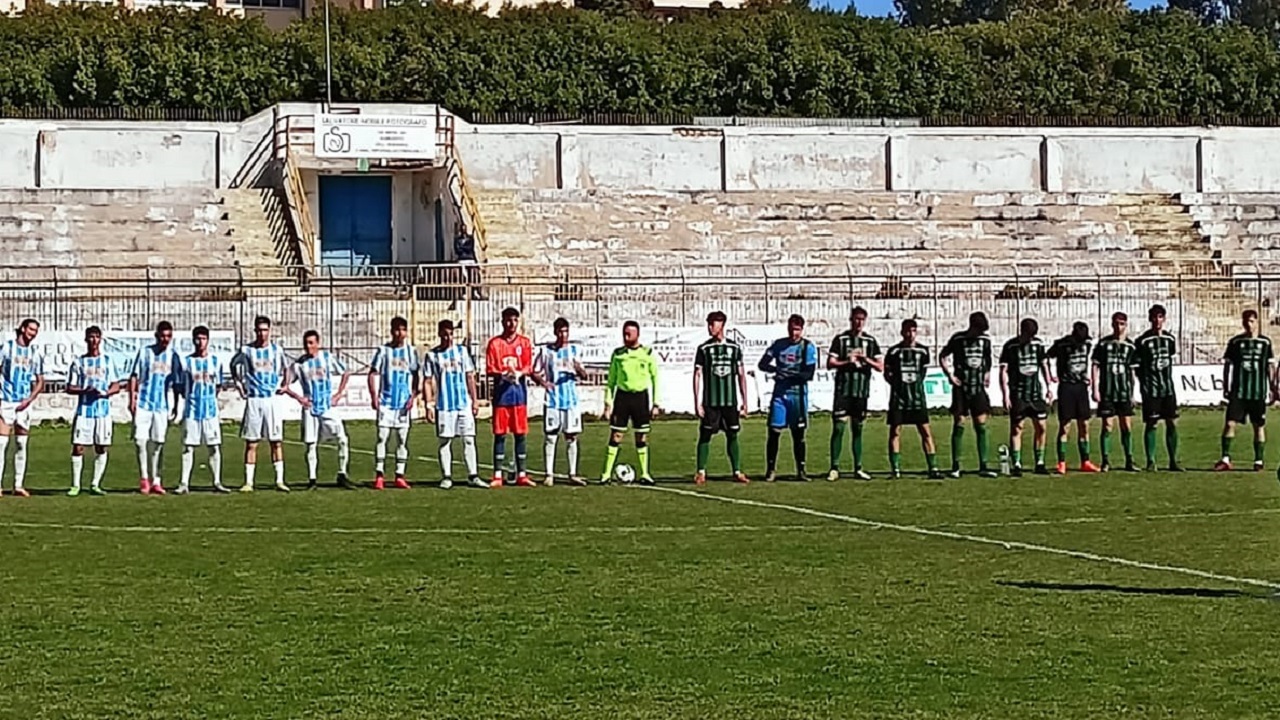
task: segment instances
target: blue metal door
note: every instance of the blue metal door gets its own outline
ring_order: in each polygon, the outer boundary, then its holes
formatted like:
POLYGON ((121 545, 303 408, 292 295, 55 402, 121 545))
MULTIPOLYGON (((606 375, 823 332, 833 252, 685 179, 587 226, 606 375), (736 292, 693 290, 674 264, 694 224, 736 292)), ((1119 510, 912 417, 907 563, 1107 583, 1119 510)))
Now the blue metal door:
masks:
POLYGON ((321 175, 319 181, 321 262, 325 265, 362 266, 391 264, 393 236, 392 229, 392 178, 385 175, 321 175))

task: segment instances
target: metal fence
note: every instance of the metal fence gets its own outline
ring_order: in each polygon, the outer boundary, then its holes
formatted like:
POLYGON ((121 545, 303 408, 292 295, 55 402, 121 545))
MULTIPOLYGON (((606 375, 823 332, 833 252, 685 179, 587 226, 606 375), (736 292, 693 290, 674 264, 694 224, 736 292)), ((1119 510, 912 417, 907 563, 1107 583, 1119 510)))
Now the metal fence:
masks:
POLYGON ((1157 302, 1168 307, 1168 326, 1178 339, 1182 362, 1216 362, 1226 341, 1238 330, 1241 310, 1258 309, 1266 326, 1278 324, 1271 307, 1280 294, 1280 272, 1242 271, 1191 272, 1152 267, 1144 274, 1120 274, 1100 269, 1092 273, 1054 274, 1052 268, 987 268, 980 274, 950 270, 928 274, 859 275, 856 267, 750 266, 673 265, 648 267, 424 266, 322 268, 301 285, 283 268, 254 271, 236 267, 178 268, 79 267, 75 268, 0 268, 0 323, 14 328, 22 317, 37 317, 47 329, 76 330, 94 324, 109 330, 141 330, 167 318, 181 331, 199 324, 249 337, 256 315, 271 317, 278 337, 288 348, 300 348, 302 332, 316 328, 330 345, 356 363, 365 362, 385 337, 392 317, 408 318, 414 343, 432 344, 437 322, 446 317, 460 324, 471 344, 497 331, 503 307, 521 309, 526 330, 540 339, 548 336, 553 319, 563 316, 578 326, 612 327, 633 319, 645 326, 698 326, 711 310, 724 310, 735 324, 782 324, 795 312, 809 319, 810 335, 819 341, 845 327, 851 307, 861 305, 870 312, 870 330, 884 341, 894 340, 901 318, 917 318, 926 343, 935 345, 963 325, 969 313, 982 310, 991 318, 993 337, 1013 336, 1019 318, 1037 317, 1045 337, 1066 333, 1074 320, 1088 321, 1096 336, 1106 334, 1112 312, 1128 313, 1133 335, 1143 329, 1148 308, 1157 302))

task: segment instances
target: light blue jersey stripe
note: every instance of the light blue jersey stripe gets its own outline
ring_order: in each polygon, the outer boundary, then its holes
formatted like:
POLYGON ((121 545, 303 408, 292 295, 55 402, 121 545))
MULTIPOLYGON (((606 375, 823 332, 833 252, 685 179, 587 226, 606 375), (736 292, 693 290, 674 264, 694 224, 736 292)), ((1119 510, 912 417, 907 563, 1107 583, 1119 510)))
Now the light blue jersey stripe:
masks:
POLYGON ((471 399, 467 389, 467 378, 475 374, 476 369, 470 354, 464 346, 454 344, 447 349, 437 347, 428 352, 426 358, 426 371, 430 373, 435 383, 437 391, 437 410, 444 412, 457 412, 471 409, 471 399))
POLYGON ((0 399, 6 402, 19 403, 28 399, 33 391, 36 379, 44 374, 42 357, 30 346, 22 346, 15 340, 9 340, 0 347, 0 399))
POLYGON ((170 409, 170 389, 176 385, 179 361, 179 357, 172 345, 163 351, 157 352, 156 345, 141 348, 135 358, 131 370, 131 376, 138 379, 138 409, 154 412, 167 413, 170 409))
POLYGON ((413 392, 413 379, 420 369, 416 351, 407 343, 398 348, 387 345, 382 346, 376 353, 371 364, 372 370, 380 376, 380 406, 391 408, 402 408, 407 404, 413 392))
POLYGON ((248 345, 243 346, 234 364, 236 375, 246 386, 246 393, 249 398, 269 398, 274 396, 280 387, 287 364, 284 350, 277 344, 273 342, 263 347, 248 345))
POLYGON ((226 378, 221 359, 211 354, 202 358, 190 354, 181 360, 179 381, 185 400, 184 419, 198 421, 219 418, 217 398, 219 388, 225 384, 226 378))
POLYGON ((332 406, 332 399, 335 388, 333 378, 342 376, 346 371, 341 362, 327 351, 323 350, 315 356, 301 356, 296 362, 294 371, 302 387, 302 394, 311 402, 310 413, 317 417, 323 416, 332 406))
POLYGON ((110 401, 106 394, 113 383, 117 382, 116 366, 111 358, 106 355, 91 356, 83 355, 73 360, 68 373, 68 385, 84 389, 89 388, 96 391, 94 395, 83 394, 79 396, 76 415, 83 418, 101 418, 110 416, 110 401))
POLYGON ((536 369, 542 377, 552 384, 553 388, 547 392, 546 407, 550 409, 563 410, 574 410, 578 408, 580 400, 577 385, 578 378, 576 367, 579 357, 580 351, 578 346, 571 344, 559 348, 553 344, 540 346, 536 369))

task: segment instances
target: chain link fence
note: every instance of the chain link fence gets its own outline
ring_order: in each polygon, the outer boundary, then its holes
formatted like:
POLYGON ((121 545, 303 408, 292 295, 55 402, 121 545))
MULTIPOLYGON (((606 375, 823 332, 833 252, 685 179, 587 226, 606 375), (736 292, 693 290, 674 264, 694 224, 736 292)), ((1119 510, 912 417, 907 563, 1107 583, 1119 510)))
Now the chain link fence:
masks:
POLYGON ((25 316, 39 319, 46 328, 74 331, 94 324, 109 330, 143 330, 167 319, 181 332, 200 324, 249 338, 255 316, 264 315, 272 319, 276 337, 292 351, 300 348, 303 331, 318 329, 327 344, 359 367, 385 339, 391 318, 406 317, 416 345, 432 344, 438 320, 448 318, 461 325, 472 348, 499 329, 501 309, 511 306, 522 310, 526 331, 542 340, 558 316, 581 326, 612 327, 633 319, 645 326, 698 326, 711 310, 724 310, 735 324, 783 324, 791 313, 800 313, 819 327, 843 328, 854 305, 869 310, 871 332, 891 343, 903 317, 920 320, 924 342, 935 346, 964 325, 969 312, 986 311, 997 339, 1013 336, 1020 318, 1037 317, 1046 338, 1066 333, 1075 320, 1088 322, 1096 337, 1107 333, 1112 312, 1127 312, 1132 334, 1142 331, 1149 306, 1160 302, 1168 309, 1168 328, 1178 337, 1182 362, 1216 362, 1226 341, 1238 331, 1241 310, 1258 309, 1266 327, 1277 323, 1270 306, 1280 294, 1280 272, 1158 269, 1142 274, 1053 275, 1049 267, 1027 275, 1014 268, 982 268, 982 272, 917 275, 859 275, 858 267, 742 266, 671 265, 650 267, 424 266, 322 268, 301 285, 283 268, 252 272, 238 267, 176 268, 0 268, 0 323, 14 328, 25 316))

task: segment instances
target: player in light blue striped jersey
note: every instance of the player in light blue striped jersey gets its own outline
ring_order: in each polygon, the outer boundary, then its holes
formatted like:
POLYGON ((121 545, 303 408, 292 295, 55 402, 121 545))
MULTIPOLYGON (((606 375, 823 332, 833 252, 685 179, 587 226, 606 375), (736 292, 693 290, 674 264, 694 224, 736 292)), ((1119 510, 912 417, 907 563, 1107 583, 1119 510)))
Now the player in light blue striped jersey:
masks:
POLYGON ((285 392, 299 402, 303 407, 301 426, 302 440, 305 445, 308 468, 308 490, 317 487, 318 444, 328 439, 336 441, 339 453, 340 468, 336 481, 338 486, 347 489, 355 489, 348 477, 350 446, 343 420, 334 413, 333 405, 345 394, 350 375, 337 357, 322 348, 319 333, 314 330, 307 330, 303 337, 304 354, 298 357, 290 368, 290 379, 286 381, 285 392), (291 389, 294 378, 299 382, 302 392, 298 393, 291 389), (333 380, 335 376, 340 378, 335 391, 333 380))
POLYGON ((104 495, 101 484, 107 465, 109 447, 112 442, 113 427, 110 398, 122 389, 114 359, 101 352, 103 334, 98 326, 90 326, 85 332, 87 352, 74 360, 69 369, 66 390, 68 394, 79 396, 72 432, 72 486, 67 495, 75 497, 81 493, 84 446, 93 445, 96 450, 90 494, 104 495))
POLYGON ((574 485, 583 486, 587 483, 578 473, 578 438, 582 430, 582 417, 577 382, 587 376, 579 358, 579 347, 569 342, 570 322, 561 316, 553 324, 555 340, 538 348, 533 367, 533 378, 546 392, 544 415, 545 485, 550 486, 554 483, 554 471, 558 440, 561 433, 565 435, 569 482, 574 485))
POLYGON ((446 318, 438 323, 439 344, 425 354, 423 393, 428 421, 435 422, 439 444, 439 460, 443 473, 440 488, 447 489, 452 488, 452 440, 459 436, 463 439, 465 464, 470 486, 487 489, 490 485, 479 477, 476 443, 476 429, 475 416, 478 411, 475 364, 467 348, 454 342, 455 324, 446 318))
POLYGON ((227 384, 227 376, 221 359, 211 353, 209 348, 210 332, 206 326, 197 326, 192 332, 194 351, 180 359, 177 376, 179 391, 184 399, 182 414, 184 443, 181 483, 174 493, 186 494, 189 490, 194 460, 195 446, 206 446, 215 491, 221 493, 230 492, 221 482, 221 430, 218 397, 219 390, 227 384))
POLYGON ((17 496, 28 497, 29 493, 24 487, 27 458, 27 444, 30 425, 30 407, 44 389, 43 360, 32 345, 40 329, 39 321, 29 318, 23 320, 16 330, 16 338, 0 345, 0 480, 3 479, 10 435, 16 437, 14 458, 15 480, 14 489, 17 496))
POLYGON ((157 494, 164 494, 161 476, 161 461, 169 423, 177 418, 177 372, 180 359, 176 350, 172 347, 173 327, 168 321, 161 321, 155 329, 155 344, 140 348, 131 366, 129 382, 130 409, 134 422, 133 429, 140 473, 139 487, 142 494, 150 494, 154 488, 157 494))
POLYGON ((418 393, 419 362, 415 348, 408 341, 408 323, 404 318, 395 317, 390 322, 391 337, 389 342, 378 349, 371 363, 368 381, 372 407, 377 415, 377 443, 375 447, 375 475, 374 489, 381 490, 385 487, 385 463, 388 439, 394 429, 398 436, 394 487, 402 489, 410 488, 405 473, 409 452, 407 442, 411 420, 413 404, 418 393))
POLYGON ((283 434, 283 418, 276 404, 276 395, 282 394, 288 361, 283 349, 270 339, 271 323, 268 317, 258 315, 254 322, 255 340, 251 343, 243 346, 232 363, 232 374, 246 400, 245 412, 240 435, 245 443, 245 484, 239 489, 243 492, 253 492, 258 443, 265 438, 270 446, 276 489, 287 493, 289 489, 285 482, 282 446, 283 434))

